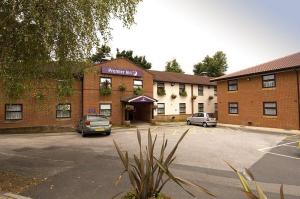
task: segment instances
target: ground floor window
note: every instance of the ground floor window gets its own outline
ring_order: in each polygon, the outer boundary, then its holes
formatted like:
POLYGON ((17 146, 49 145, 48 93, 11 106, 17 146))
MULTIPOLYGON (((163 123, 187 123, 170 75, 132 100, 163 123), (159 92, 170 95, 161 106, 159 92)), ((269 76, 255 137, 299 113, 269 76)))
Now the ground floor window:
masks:
POLYGON ((22 113, 23 109, 22 104, 6 104, 5 107, 5 120, 22 120, 22 113))
POLYGON ((276 116, 277 114, 277 103, 275 102, 263 102, 263 114, 267 116, 276 116))
POLYGON ((157 106, 157 114, 165 114, 165 104, 163 103, 158 103, 157 106))
POLYGON ((107 116, 105 117, 110 117, 111 115, 111 109, 112 111, 111 106, 111 104, 100 104, 100 115, 107 116))
POLYGON ((71 118, 71 104, 58 104, 56 107, 56 118, 71 118))
POLYGON ((200 112, 204 112, 204 103, 198 103, 198 110, 199 114, 200 112))
POLYGON ((236 102, 229 102, 228 105, 228 110, 229 114, 238 114, 238 103, 236 102))
POLYGON ((179 106, 179 112, 182 114, 186 113, 186 104, 184 103, 180 103, 179 106))

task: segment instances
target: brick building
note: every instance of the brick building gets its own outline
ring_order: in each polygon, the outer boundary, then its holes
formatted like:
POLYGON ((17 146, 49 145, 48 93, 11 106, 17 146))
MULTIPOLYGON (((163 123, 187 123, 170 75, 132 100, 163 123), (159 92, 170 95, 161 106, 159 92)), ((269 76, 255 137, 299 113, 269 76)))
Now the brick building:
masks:
POLYGON ((36 100, 35 93, 30 93, 25 97, 19 100, 12 102, 5 98, 4 93, 0 93, 0 129, 27 127, 46 127, 50 126, 65 127, 75 127, 82 116, 86 114, 98 114, 107 116, 114 125, 122 125, 125 121, 138 122, 150 122, 153 120, 165 121, 174 120, 185 120, 186 117, 196 112, 214 112, 216 108, 216 94, 215 83, 211 83, 208 77, 156 71, 145 70, 125 58, 120 58, 103 62, 86 69, 83 76, 77 78, 73 85, 74 91, 73 96, 62 99, 57 99, 57 80, 45 80, 47 87, 38 89, 44 95, 44 99, 40 101, 36 100), (158 95, 158 90, 163 86, 166 92, 164 96, 158 95), (175 93, 177 97, 175 100, 171 96, 175 93), (183 91, 187 95, 180 95, 183 91))
POLYGON ((122 58, 109 61, 96 65, 92 68, 90 68, 85 71, 83 87, 84 92, 83 97, 83 114, 93 114, 95 113, 109 116, 113 124, 120 125, 126 120, 137 121, 137 120, 150 122, 153 117, 153 105, 156 100, 152 98, 153 94, 153 75, 147 71, 127 60, 122 58), (111 90, 111 94, 107 95, 101 95, 99 89, 104 86, 106 86, 111 90))
POLYGON ((220 123, 223 123, 254 126, 279 128, 288 129, 300 129, 300 110, 299 85, 300 53, 294 54, 281 58, 240 71, 213 79, 212 81, 217 82, 218 96, 218 117, 220 123))
POLYGON ((44 95, 43 100, 37 100, 35 93, 31 93, 23 98, 19 100, 11 101, 7 99, 4 92, 0 92, 0 129, 12 128, 27 127, 57 126, 72 127, 76 125, 80 118, 82 114, 82 82, 80 79, 76 79, 73 86, 74 89, 73 96, 62 99, 58 99, 56 91, 57 86, 57 82, 53 80, 45 80, 46 83, 42 85, 47 84, 47 88, 41 88, 37 89, 39 93, 41 93, 44 95))

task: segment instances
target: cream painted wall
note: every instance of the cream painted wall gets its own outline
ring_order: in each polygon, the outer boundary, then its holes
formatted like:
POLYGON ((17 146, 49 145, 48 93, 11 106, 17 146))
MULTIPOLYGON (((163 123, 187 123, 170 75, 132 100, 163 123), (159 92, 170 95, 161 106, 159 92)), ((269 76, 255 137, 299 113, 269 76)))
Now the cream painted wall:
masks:
MULTIPOLYGON (((153 87, 153 97, 159 101, 156 103, 164 103, 165 105, 165 115, 179 115, 179 103, 186 103, 186 114, 192 114, 192 104, 194 108, 194 113, 198 112, 198 103, 204 103, 204 111, 207 112, 215 112, 214 108, 216 101, 217 103, 217 98, 214 94, 214 87, 210 85, 210 89, 208 89, 208 86, 204 86, 203 96, 198 96, 198 85, 193 85, 193 95, 198 97, 192 102, 191 88, 191 84, 185 84, 185 88, 187 93, 187 97, 181 97, 179 94, 179 83, 175 83, 172 87, 171 83, 164 82, 165 86, 166 95, 164 96, 158 96, 157 93, 157 82, 154 82, 153 87), (172 99, 170 95, 174 94, 178 96, 174 99, 172 99), (212 100, 208 100, 209 96, 213 96, 214 98, 212 100)), ((155 110, 154 113, 155 117, 157 114, 157 110, 155 110)))

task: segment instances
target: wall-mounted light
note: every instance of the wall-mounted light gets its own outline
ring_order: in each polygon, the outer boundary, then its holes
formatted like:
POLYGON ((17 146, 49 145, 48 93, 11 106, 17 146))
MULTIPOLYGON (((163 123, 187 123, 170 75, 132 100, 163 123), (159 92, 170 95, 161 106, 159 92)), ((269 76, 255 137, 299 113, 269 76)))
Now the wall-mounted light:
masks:
POLYGON ((172 81, 171 86, 174 86, 176 84, 173 82, 172 81))

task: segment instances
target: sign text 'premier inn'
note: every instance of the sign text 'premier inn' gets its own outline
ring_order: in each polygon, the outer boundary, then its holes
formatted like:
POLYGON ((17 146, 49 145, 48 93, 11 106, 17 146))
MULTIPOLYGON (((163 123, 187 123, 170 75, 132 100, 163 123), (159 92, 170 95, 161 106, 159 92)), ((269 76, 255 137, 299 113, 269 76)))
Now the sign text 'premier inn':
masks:
POLYGON ((121 69, 120 68, 104 66, 100 68, 102 69, 101 70, 102 74, 109 74, 116 75, 127 76, 142 77, 143 74, 142 71, 138 70, 121 69))

